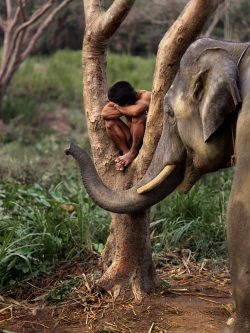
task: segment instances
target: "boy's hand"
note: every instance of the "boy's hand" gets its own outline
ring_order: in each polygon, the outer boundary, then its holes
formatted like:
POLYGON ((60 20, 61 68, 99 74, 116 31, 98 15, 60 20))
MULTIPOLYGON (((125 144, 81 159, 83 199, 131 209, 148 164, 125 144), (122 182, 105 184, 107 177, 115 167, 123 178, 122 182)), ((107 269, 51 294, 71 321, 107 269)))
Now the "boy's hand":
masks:
POLYGON ((102 111, 101 115, 104 120, 115 119, 119 118, 124 115, 120 112, 118 105, 112 102, 108 102, 104 107, 102 111))
POLYGON ((112 107, 116 109, 117 110, 119 110, 119 105, 113 102, 109 102, 107 105, 112 108, 112 107))
POLYGON ((114 103, 112 103, 116 106, 114 106, 119 112, 128 117, 139 117, 146 113, 147 110, 148 112, 150 102, 151 100, 151 92, 150 92, 142 90, 137 92, 138 98, 134 105, 128 105, 120 106, 114 103))

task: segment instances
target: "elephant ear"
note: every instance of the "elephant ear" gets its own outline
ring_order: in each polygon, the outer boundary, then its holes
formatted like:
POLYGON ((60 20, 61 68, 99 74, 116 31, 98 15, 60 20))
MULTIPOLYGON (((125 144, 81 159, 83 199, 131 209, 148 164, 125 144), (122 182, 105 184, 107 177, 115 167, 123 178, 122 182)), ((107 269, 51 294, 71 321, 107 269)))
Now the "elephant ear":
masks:
POLYGON ((223 122, 227 115, 234 111, 241 102, 241 98, 238 86, 239 86, 239 75, 237 66, 233 59, 227 51, 220 48, 211 48, 202 52, 198 59, 198 64, 200 71, 197 76, 194 88, 194 99, 198 100, 200 117, 201 117, 203 129, 204 141, 207 142, 212 135, 219 127, 223 122))

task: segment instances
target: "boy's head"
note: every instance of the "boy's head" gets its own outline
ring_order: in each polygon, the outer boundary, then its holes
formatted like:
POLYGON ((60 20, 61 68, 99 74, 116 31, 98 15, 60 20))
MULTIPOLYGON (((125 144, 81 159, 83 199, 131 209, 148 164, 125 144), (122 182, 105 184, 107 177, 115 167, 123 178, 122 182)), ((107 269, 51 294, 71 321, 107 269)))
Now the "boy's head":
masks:
POLYGON ((137 99, 137 94, 136 92, 129 82, 125 81, 119 81, 109 88, 108 93, 108 99, 113 102, 121 106, 130 105, 132 105, 136 103, 137 99))

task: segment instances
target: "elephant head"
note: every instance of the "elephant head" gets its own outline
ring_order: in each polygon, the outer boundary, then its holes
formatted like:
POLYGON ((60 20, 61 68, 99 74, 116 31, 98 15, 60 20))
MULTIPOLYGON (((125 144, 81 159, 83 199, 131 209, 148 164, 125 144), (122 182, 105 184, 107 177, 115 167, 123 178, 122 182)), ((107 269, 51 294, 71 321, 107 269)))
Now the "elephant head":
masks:
POLYGON ((90 159, 85 152, 73 144, 66 153, 74 156, 79 163, 84 184, 90 195, 98 205, 108 210, 119 213, 133 213, 144 209, 158 202, 176 189, 189 190, 196 181, 205 173, 229 166, 233 149, 233 140, 238 106, 242 103, 239 88, 239 74, 237 62, 246 44, 236 44, 216 41, 209 39, 201 39, 191 45, 182 58, 179 71, 171 87, 165 97, 164 104, 163 131, 152 161, 143 179, 131 189, 124 191, 114 191, 106 187, 100 180, 90 159))

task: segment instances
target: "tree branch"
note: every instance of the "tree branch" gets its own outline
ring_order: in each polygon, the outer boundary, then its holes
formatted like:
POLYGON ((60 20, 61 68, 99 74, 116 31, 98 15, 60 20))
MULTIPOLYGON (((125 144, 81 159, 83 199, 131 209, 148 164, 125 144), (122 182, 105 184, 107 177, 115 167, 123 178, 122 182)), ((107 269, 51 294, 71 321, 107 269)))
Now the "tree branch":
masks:
POLYGON ((87 30, 89 35, 93 36, 93 31, 95 34, 99 42, 99 38, 103 43, 110 38, 117 29, 128 13, 136 0, 115 0, 107 11, 105 13, 102 3, 98 0, 83 0, 84 5, 84 9, 86 21, 87 30))
POLYGON ((107 38, 111 37, 120 25, 121 23, 127 15, 133 5, 135 1, 136 0, 115 0, 105 14, 103 20, 101 20, 102 30, 101 28, 103 35, 107 38))
MULTIPOLYGON (((20 25, 15 32, 13 37, 13 41, 11 47, 9 51, 9 57, 11 55, 14 49, 19 35, 23 30, 27 29, 33 24, 50 9, 53 4, 53 0, 50 0, 50 1, 33 13, 29 20, 20 25)), ((17 10, 17 12, 21 10, 22 12, 22 8, 20 6, 17 10)), ((18 2, 21 3, 22 1, 22 0, 18 2)), ((26 4, 26 2, 23 3, 26 4)))
POLYGON ((85 18, 86 25, 88 25, 91 21, 95 20, 97 14, 104 14, 105 12, 102 4, 100 0, 83 0, 83 2, 85 18))
POLYGON ((11 43, 11 32, 7 23, 7 21, 5 21, 4 39, 3 46, 2 61, 0 65, 0 83, 2 79, 7 70, 8 64, 10 60, 9 51, 11 43))
POLYGON ((23 21, 26 21, 27 19, 25 11, 26 4, 27 4, 26 0, 19 0, 19 6, 20 8, 23 21))
POLYGON ((8 85, 8 84, 16 70, 20 64, 21 63, 20 58, 20 52, 21 46, 25 33, 25 31, 22 31, 19 35, 16 41, 15 46, 13 50, 13 54, 10 58, 8 64, 10 64, 9 67, 7 65, 5 72, 4 70, 2 74, 1 81, 4 83, 2 84, 8 85))
POLYGON ((32 37, 28 45, 22 54, 20 59, 22 63, 22 61, 27 58, 35 44, 42 34, 47 27, 52 21, 58 12, 63 8, 69 3, 73 0, 63 0, 48 16, 45 20, 40 26, 38 30, 36 32, 32 37))
POLYGON ((51 23, 57 13, 68 4, 71 0, 65 0, 60 3, 47 17, 40 26, 36 32, 32 37, 29 42, 27 46, 21 54, 21 46, 26 32, 28 28, 38 20, 41 16, 45 14, 51 6, 55 0, 49 0, 51 1, 45 5, 41 10, 37 11, 32 16, 29 21, 27 21, 18 28, 13 41, 11 47, 8 48, 8 53, 9 55, 6 59, 5 64, 2 68, 0 78, 3 83, 8 83, 11 79, 16 70, 19 66, 27 57, 30 53, 35 44, 49 24, 51 23), (47 8, 48 4, 50 7, 47 8))
POLYGON ((220 19, 224 14, 226 9, 225 3, 221 3, 223 4, 220 4, 215 13, 213 17, 213 19, 207 30, 204 35, 205 37, 209 37, 212 33, 215 27, 220 19))
POLYGON ((51 0, 49 2, 44 5, 44 6, 40 8, 35 12, 32 15, 29 19, 30 20, 26 21, 17 29, 16 33, 17 35, 21 32, 20 31, 28 27, 33 24, 42 16, 50 9, 53 4, 53 1, 51 0))
POLYGON ((11 17, 12 13, 12 4, 11 0, 6 0, 6 5, 7 19, 8 21, 11 17))
POLYGON ((4 32, 6 28, 6 23, 2 17, 0 15, 0 27, 4 32))
POLYGON ((21 10, 20 7, 17 7, 17 8, 14 15, 13 20, 12 18, 9 22, 12 30, 13 26, 14 27, 18 20, 19 16, 21 10))
POLYGON ((5 37, 4 41, 6 42, 4 45, 4 53, 3 60, 0 73, 0 79, 6 81, 8 77, 12 75, 13 69, 16 65, 17 58, 13 63, 13 57, 14 53, 18 59, 19 57, 16 48, 16 44, 20 34, 30 26, 35 23, 38 19, 48 11, 53 4, 53 0, 51 0, 42 7, 33 13, 29 20, 19 26, 14 33, 12 32, 20 14, 22 10, 20 4, 25 7, 26 5, 26 0, 20 0, 19 5, 16 11, 14 18, 6 22, 8 30, 5 37), (9 69, 8 66, 11 60, 12 63, 9 69))

